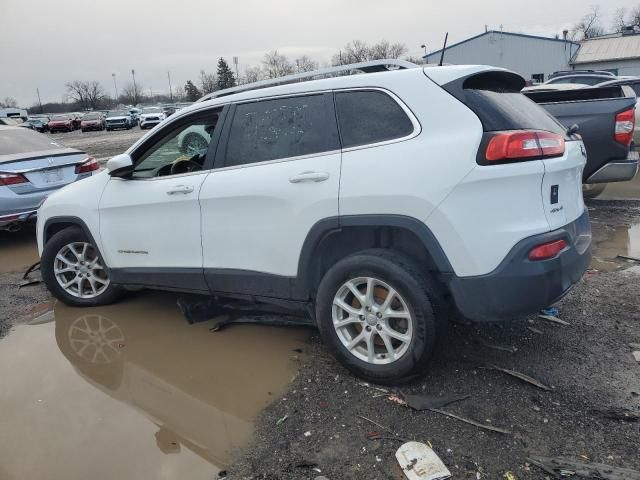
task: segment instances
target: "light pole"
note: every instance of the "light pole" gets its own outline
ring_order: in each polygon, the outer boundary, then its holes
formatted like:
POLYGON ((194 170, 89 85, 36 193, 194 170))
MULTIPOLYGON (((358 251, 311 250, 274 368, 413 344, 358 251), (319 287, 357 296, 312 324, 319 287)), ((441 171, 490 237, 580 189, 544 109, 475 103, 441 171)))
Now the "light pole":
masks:
POLYGON ((238 69, 238 57, 236 56, 233 57, 233 62, 235 67, 236 77, 236 84, 240 85, 240 81, 238 69))
POLYGON ((42 113, 44 113, 43 108, 39 91, 39 88, 36 88, 37 92, 38 100, 41 112, 42 113))
POLYGON ((113 83, 114 83, 115 101, 116 107, 118 103, 118 93, 116 79, 116 74, 114 73, 112 73, 113 83))
POLYGON ((171 82, 170 72, 168 70, 167 74, 170 91, 170 102, 173 103, 172 87, 171 82))
POLYGON ((133 81, 134 91, 134 104, 137 104, 138 102, 138 96, 137 87, 135 79, 135 71, 133 68, 131 71, 133 81))
POLYGON ((422 48, 424 49, 424 62, 427 63, 428 63, 427 52, 427 48, 426 44, 422 44, 421 47, 422 48))

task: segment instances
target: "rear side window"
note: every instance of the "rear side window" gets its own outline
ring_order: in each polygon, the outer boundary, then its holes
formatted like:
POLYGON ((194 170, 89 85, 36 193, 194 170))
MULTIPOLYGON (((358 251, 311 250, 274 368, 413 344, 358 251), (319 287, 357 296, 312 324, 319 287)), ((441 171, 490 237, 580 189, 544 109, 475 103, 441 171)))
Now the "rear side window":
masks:
POLYGON ((483 126, 484 131, 524 130, 529 129, 544 130, 564 135, 567 130, 560 123, 545 110, 520 92, 525 83, 520 77, 514 74, 499 72, 486 72, 466 79, 462 85, 462 89, 445 86, 448 91, 458 98, 478 116, 483 126))
POLYGON ((353 147, 396 139, 408 136, 413 132, 413 124, 405 112, 395 100, 385 93, 378 91, 350 91, 335 93, 335 99, 336 109, 343 148, 353 147))
POLYGON ((320 153, 339 149, 337 127, 330 98, 326 93, 308 96, 290 97, 241 104, 237 105, 227 144, 225 166, 236 166, 272 160, 320 153))

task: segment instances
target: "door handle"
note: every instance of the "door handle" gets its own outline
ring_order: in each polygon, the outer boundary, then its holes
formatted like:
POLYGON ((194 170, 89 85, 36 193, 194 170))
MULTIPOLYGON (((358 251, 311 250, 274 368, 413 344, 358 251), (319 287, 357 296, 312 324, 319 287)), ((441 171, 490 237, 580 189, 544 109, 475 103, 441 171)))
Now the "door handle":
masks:
POLYGON ((194 191, 194 187, 190 185, 176 185, 170 188, 166 193, 169 195, 182 194, 188 194, 193 192, 194 191))
POLYGON ((330 177, 329 173, 325 172, 321 172, 307 171, 293 176, 288 179, 290 183, 315 182, 319 182, 326 181, 330 177))

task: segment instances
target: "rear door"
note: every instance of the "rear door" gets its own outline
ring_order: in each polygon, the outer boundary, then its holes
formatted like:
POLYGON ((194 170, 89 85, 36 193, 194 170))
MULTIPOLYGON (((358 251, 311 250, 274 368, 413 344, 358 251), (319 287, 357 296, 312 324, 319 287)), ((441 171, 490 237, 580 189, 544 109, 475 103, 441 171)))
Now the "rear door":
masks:
POLYGON ((216 157, 216 167, 204 182, 201 191, 203 263, 209 287, 215 292, 245 293, 275 297, 290 296, 290 279, 296 276, 301 249, 307 235, 315 223, 324 219, 338 216, 338 197, 341 156, 331 93, 318 93, 245 102, 235 105, 229 113, 230 121, 226 122, 216 157))

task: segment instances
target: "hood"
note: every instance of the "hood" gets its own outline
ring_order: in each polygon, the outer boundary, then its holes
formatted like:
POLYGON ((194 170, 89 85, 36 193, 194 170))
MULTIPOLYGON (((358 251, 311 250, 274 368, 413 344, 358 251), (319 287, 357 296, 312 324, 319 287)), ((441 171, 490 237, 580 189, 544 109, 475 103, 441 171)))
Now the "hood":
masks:
POLYGON ((106 121, 111 120, 125 120, 129 118, 129 116, 113 116, 111 117, 107 117, 106 121))
POLYGON ((156 113, 151 113, 141 114, 140 116, 141 118, 154 117, 160 117, 164 115, 164 113, 160 112, 156 113))
POLYGON ((52 124, 65 123, 69 123, 73 121, 70 119, 66 119, 64 120, 51 120, 47 123, 52 124))

